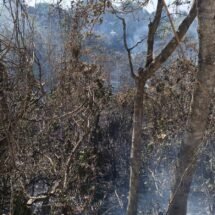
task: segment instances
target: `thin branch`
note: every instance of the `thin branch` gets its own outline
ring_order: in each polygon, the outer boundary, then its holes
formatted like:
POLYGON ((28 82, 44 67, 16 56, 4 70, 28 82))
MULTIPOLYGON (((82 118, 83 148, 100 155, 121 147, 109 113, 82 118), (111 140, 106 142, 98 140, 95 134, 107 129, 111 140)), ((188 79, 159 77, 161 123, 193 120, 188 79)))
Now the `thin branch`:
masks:
POLYGON ((85 139, 86 138, 87 138, 91 130, 92 129, 88 128, 87 132, 79 139, 73 149, 69 155, 69 156, 66 162, 65 167, 64 178, 63 187, 65 190, 67 186, 68 176, 69 171, 72 160, 72 159, 74 155, 81 145, 85 139))
POLYGON ((149 23, 149 30, 147 44, 147 51, 146 68, 153 60, 153 56, 154 40, 155 34, 159 25, 161 18, 162 11, 163 7, 163 0, 158 0, 158 2, 156 12, 153 21, 149 23))
POLYGON ((120 208, 123 209, 123 203, 118 194, 116 190, 115 189, 115 194, 117 198, 120 208))
POLYGON ((180 40, 174 26, 173 19, 172 21, 171 15, 169 11, 168 7, 165 1, 166 0, 162 0, 163 2, 163 4, 167 13, 168 18, 171 25, 171 27, 173 31, 173 32, 178 44, 181 51, 182 57, 185 58, 185 57, 182 46, 181 47, 180 40))
POLYGON ((147 37, 145 37, 139 41, 129 49, 132 51, 134 49, 145 40, 146 40, 147 37))
POLYGON ((137 77, 134 72, 132 60, 131 53, 131 51, 133 48, 132 49, 128 47, 127 40, 127 32, 125 19, 121 17, 116 14, 115 14, 117 17, 118 18, 122 21, 123 29, 123 38, 124 46, 127 52, 128 56, 129 63, 130 69, 131 74, 132 78, 136 79, 137 77))

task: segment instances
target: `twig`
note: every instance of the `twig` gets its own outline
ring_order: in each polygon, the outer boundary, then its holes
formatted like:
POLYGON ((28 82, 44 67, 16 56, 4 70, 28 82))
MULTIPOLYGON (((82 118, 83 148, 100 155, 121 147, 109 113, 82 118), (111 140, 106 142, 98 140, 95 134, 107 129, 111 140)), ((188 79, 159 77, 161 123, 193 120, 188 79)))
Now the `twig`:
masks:
POLYGON ((64 177, 63 188, 65 189, 67 185, 68 176, 70 165, 72 161, 73 156, 77 150, 81 145, 81 144, 86 137, 87 137, 91 130, 92 129, 88 129, 88 130, 78 141, 71 152, 68 159, 67 160, 65 168, 64 177))
POLYGON ((123 36, 124 46, 127 52, 128 56, 129 63, 130 69, 131 74, 132 78, 136 79, 137 77, 134 72, 133 65, 132 61, 131 52, 132 49, 128 47, 127 40, 127 32, 125 19, 121 17, 116 14, 115 14, 117 18, 121 20, 122 21, 123 29, 123 36))
POLYGON ((146 40, 147 37, 145 37, 139 41, 133 46, 129 49, 132 50, 134 49, 145 40, 146 40))
POLYGON ((117 198, 119 204, 121 208, 122 210, 123 208, 123 203, 121 199, 120 199, 118 194, 116 190, 115 189, 115 194, 117 198))
POLYGON ((102 214, 103 215, 105 215, 114 208, 116 208, 116 206, 113 206, 111 207, 102 214))

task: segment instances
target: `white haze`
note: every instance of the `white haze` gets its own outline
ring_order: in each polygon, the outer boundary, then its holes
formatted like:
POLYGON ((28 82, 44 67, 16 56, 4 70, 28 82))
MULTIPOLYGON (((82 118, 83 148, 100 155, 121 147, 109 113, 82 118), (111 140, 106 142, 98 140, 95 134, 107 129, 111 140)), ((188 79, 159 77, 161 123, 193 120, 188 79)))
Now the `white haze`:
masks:
MULTIPOLYGON (((45 3, 55 4, 60 1, 58 0, 26 0, 26 3, 31 6, 35 6, 35 4, 42 3, 47 2, 45 3)), ((151 12, 155 11, 157 3, 157 0, 151 0, 146 7, 144 7, 147 11, 151 13, 151 12)), ((171 10, 174 11, 176 10, 175 6, 173 6, 173 2, 175 2, 175 0, 166 0, 166 3, 171 6, 170 7, 171 10)), ((185 4, 185 5, 178 7, 177 10, 182 10, 187 11, 189 9, 190 5, 191 4, 185 4)), ((62 0, 62 4, 65 8, 69 7, 71 1, 69 0, 62 0)), ((113 3, 117 3, 122 1, 116 0, 112 0, 113 3)), ((186 2, 186 1, 187 0, 183 1, 186 2)))

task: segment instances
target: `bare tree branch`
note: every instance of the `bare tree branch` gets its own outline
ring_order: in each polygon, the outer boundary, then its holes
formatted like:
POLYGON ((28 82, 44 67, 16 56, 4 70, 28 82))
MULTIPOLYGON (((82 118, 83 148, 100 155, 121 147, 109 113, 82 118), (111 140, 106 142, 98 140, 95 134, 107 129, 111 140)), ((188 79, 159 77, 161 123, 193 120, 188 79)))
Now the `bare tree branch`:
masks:
POLYGON ((149 23, 149 30, 147 44, 147 51, 146 68, 153 60, 153 55, 154 41, 154 37, 160 22, 162 12, 163 4, 163 0, 158 0, 157 9, 156 8, 156 13, 152 22, 149 23))
POLYGON ((165 1, 166 0, 162 0, 167 14, 169 20, 171 25, 171 27, 173 31, 175 37, 178 43, 179 47, 181 51, 182 57, 185 58, 184 54, 183 49, 180 43, 180 40, 176 31, 175 28, 173 21, 171 17, 171 15, 169 11, 168 7, 165 1))
POLYGON ((130 69, 131 74, 132 78, 136 79, 137 77, 134 72, 132 60, 131 53, 131 51, 133 48, 132 46, 132 49, 130 48, 128 47, 127 40, 127 32, 125 19, 121 17, 116 14, 115 14, 117 17, 118 18, 122 21, 123 29, 123 38, 124 46, 127 52, 128 56, 129 63, 130 69))
POLYGON ((145 37, 139 41, 134 45, 131 47, 130 48, 131 51, 134 49, 145 40, 146 40, 146 37, 145 37))
MULTIPOLYGON (((142 73, 144 77, 142 78, 146 79, 150 78, 155 72, 155 71, 159 69, 161 65, 162 64, 168 59, 175 50, 177 48, 178 44, 176 37, 174 36, 161 52, 147 68, 145 73, 142 73)), ((179 41, 181 41, 185 35, 196 16, 197 15, 196 4, 196 2, 198 1, 194 0, 192 7, 189 13, 186 17, 182 22, 179 27, 177 33, 179 41)), ((143 69, 142 70, 143 72, 143 69)))

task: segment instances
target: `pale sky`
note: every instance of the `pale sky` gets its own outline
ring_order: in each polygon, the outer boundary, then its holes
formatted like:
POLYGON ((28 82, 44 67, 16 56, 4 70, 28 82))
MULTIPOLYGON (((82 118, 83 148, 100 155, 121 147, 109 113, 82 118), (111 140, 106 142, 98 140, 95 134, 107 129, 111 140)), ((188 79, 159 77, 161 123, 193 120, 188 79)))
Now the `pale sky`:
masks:
MULTIPOLYGON (((37 3, 47 2, 50 3, 55 3, 59 0, 26 0, 26 1, 29 5, 34 6, 36 2, 37 3)), ((157 0, 151 0, 150 2, 145 8, 150 12, 154 11, 156 8, 157 0)), ((184 10, 188 10, 190 5, 188 3, 187 5, 181 6, 180 9, 184 10)), ((63 4, 67 7, 70 3, 70 0, 63 0, 62 3, 63 4)), ((169 4, 173 3, 176 0, 166 0, 166 3, 169 4)), ((170 8, 173 9, 175 8, 170 8)))

